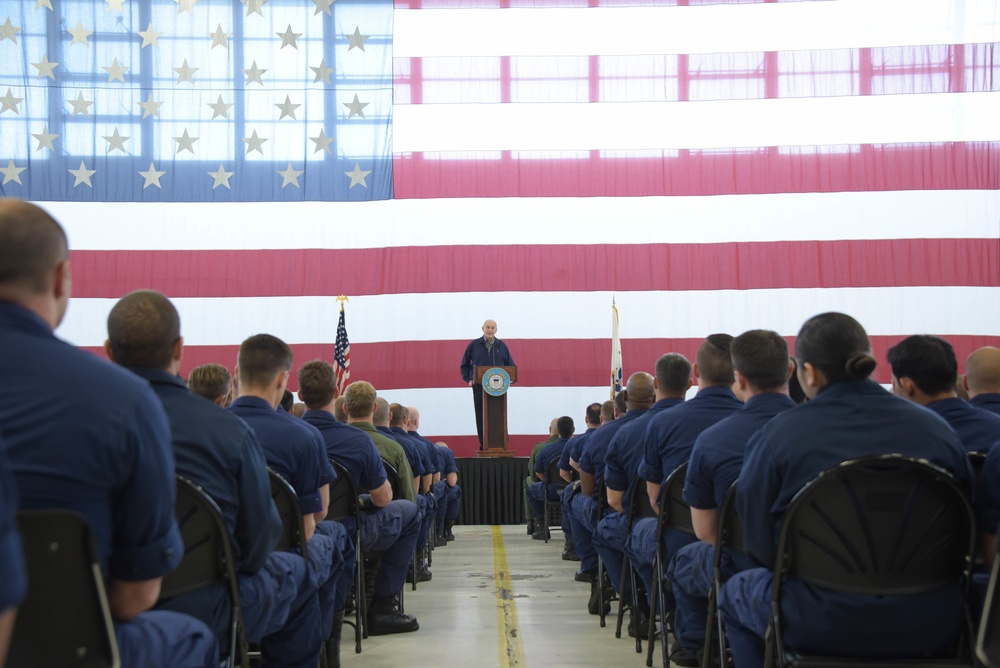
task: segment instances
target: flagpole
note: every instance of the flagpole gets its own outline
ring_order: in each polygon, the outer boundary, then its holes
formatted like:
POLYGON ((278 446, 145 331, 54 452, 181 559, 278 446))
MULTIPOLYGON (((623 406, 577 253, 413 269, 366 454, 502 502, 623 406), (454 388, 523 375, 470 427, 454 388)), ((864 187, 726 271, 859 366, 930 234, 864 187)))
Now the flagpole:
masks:
POLYGON ((619 314, 616 304, 615 298, 613 295, 612 306, 612 341, 610 381, 610 398, 613 400, 616 395, 622 388, 623 369, 621 348, 619 332, 619 314))

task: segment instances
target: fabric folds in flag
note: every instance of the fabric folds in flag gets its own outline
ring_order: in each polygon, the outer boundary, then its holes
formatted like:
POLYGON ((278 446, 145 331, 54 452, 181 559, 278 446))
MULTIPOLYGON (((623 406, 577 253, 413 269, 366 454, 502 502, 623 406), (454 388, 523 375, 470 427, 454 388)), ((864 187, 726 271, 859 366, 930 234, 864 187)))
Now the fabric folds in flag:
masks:
POLYGON ((345 315, 345 311, 342 306, 340 312, 335 342, 334 357, 334 365, 336 380, 336 396, 342 396, 349 382, 351 373, 350 368, 351 361, 350 346, 346 328, 345 315))
POLYGON ((614 301, 612 303, 612 326, 611 349, 611 367, 610 398, 613 399, 622 390, 623 372, 623 367, 621 345, 619 333, 619 313, 614 301))

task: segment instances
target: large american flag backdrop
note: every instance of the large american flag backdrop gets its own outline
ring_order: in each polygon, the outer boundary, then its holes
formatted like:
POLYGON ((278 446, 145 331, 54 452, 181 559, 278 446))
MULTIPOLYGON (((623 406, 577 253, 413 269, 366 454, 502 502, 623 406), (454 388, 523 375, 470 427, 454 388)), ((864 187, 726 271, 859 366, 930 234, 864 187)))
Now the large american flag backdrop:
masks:
POLYGON ((519 382, 509 395, 511 444, 523 453, 561 413, 582 419, 585 404, 607 397, 611 296, 619 307, 625 373, 651 369, 656 356, 671 349, 692 356, 702 336, 766 326, 792 337, 805 317, 824 310, 846 310, 866 325, 881 360, 888 345, 911 332, 947 335, 962 358, 976 346, 1000 343, 1000 20, 994 0, 918 0, 712 3, 695 0, 226 0, 4 0, 0 8, 0 193, 44 202, 69 231, 76 286, 62 337, 98 353, 111 304, 128 290, 146 287, 164 291, 180 309, 187 348, 183 372, 208 360, 233 365, 240 340, 257 332, 272 332, 294 345, 297 362, 333 356, 340 293, 349 295, 352 379, 368 379, 390 400, 420 407, 424 431, 468 454, 476 439, 471 397, 457 370, 465 344, 493 317, 519 365, 519 382))

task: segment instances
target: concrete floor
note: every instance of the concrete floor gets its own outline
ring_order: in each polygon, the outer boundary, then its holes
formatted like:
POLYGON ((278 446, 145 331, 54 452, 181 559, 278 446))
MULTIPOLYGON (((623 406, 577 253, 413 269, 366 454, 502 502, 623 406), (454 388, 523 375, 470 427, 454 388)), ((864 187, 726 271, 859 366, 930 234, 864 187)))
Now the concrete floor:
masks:
POLYGON ((418 617, 421 629, 415 633, 375 637, 363 641, 363 653, 355 655, 352 629, 346 626, 341 658, 344 667, 391 668, 402 666, 475 666, 479 668, 518 666, 644 666, 644 657, 634 652, 634 641, 624 633, 621 639, 614 638, 614 618, 609 615, 607 628, 601 629, 598 616, 588 615, 586 608, 590 587, 572 579, 579 562, 561 561, 563 535, 557 530, 548 544, 530 539, 522 526, 501 526, 502 546, 496 544, 491 526, 455 527, 456 540, 434 551, 433 580, 405 593, 405 611, 418 617))

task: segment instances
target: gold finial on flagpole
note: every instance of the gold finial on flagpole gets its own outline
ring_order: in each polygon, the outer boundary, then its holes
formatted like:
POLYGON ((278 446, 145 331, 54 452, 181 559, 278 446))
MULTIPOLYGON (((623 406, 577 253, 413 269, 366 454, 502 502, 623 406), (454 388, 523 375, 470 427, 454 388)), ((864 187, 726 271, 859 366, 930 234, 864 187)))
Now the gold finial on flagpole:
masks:
POLYGON ((349 300, 348 296, 342 294, 336 297, 336 301, 340 304, 340 310, 344 312, 345 305, 349 300))

